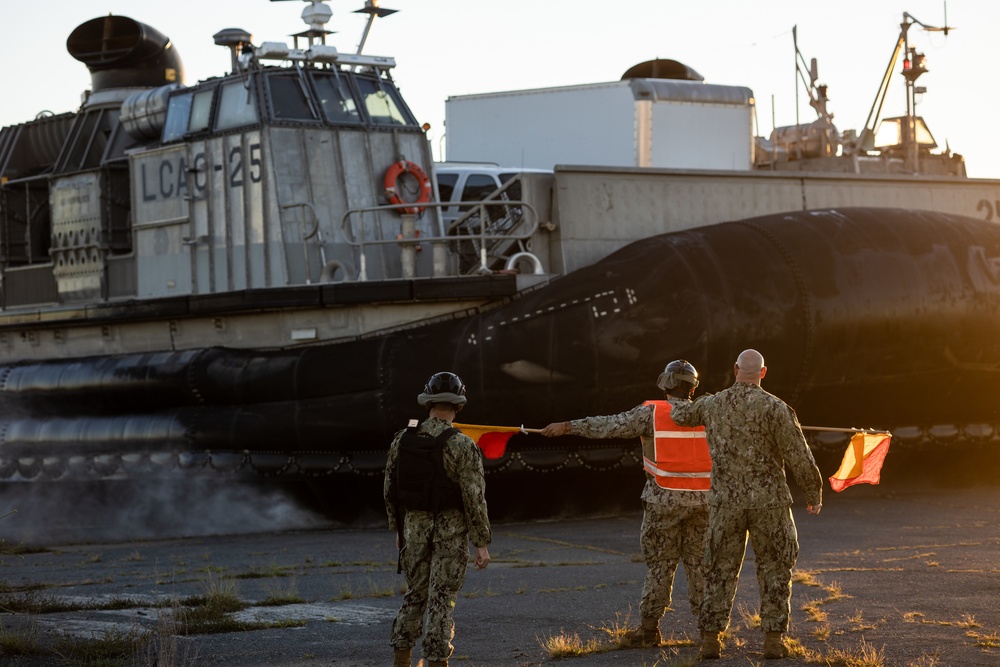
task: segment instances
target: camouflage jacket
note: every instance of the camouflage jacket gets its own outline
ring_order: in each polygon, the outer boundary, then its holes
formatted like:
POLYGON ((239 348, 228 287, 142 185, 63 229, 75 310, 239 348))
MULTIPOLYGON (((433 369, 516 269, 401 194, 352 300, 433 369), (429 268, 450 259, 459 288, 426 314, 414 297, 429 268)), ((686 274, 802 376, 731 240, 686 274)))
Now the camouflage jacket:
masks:
MULTIPOLYGON (((652 450, 654 434, 654 410, 652 406, 642 404, 625 412, 613 415, 589 417, 570 421, 570 434, 592 439, 632 438, 637 437, 641 439, 644 450, 652 450)), ((660 488, 646 472, 647 481, 642 494, 642 500, 658 504, 672 506, 702 506, 706 504, 706 493, 702 491, 685 491, 660 488)))
POLYGON ((700 396, 695 402, 671 400, 673 407, 671 415, 676 423, 688 426, 704 425, 713 465, 711 486, 708 500, 710 504, 742 508, 770 507, 791 504, 792 500, 783 468, 788 467, 810 506, 820 504, 822 495, 822 478, 803 435, 795 412, 780 399, 755 384, 737 383, 717 394, 700 396))
MULTIPOLYGON (((485 483, 482 456, 478 447, 469 437, 459 432, 452 435, 445 443, 443 458, 445 473, 459 485, 462 494, 464 510, 443 510, 441 514, 454 514, 465 521, 471 542, 477 547, 486 546, 491 542, 491 530, 485 497, 485 483)), ((398 519, 394 499, 390 498, 390 483, 395 471, 400 441, 405 429, 396 433, 388 453, 384 481, 384 497, 390 530, 396 531, 398 519)), ((428 418, 419 425, 419 432, 435 436, 452 426, 449 422, 436 418, 428 418)))

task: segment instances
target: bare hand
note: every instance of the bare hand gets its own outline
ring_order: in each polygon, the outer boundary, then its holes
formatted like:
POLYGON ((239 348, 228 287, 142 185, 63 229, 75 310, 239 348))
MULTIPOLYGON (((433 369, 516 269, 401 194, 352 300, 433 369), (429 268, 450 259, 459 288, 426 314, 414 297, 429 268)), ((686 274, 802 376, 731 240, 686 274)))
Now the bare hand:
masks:
POLYGON ((570 430, 569 422, 556 422, 548 425, 542 429, 541 434, 546 437, 556 437, 568 434, 570 430))
POLYGON ((490 556, 487 546, 475 547, 475 559, 474 563, 477 570, 481 570, 486 568, 490 561, 490 556))
POLYGON ((807 505, 807 512, 814 515, 818 515, 820 512, 822 507, 821 503, 814 506, 812 505, 807 505))

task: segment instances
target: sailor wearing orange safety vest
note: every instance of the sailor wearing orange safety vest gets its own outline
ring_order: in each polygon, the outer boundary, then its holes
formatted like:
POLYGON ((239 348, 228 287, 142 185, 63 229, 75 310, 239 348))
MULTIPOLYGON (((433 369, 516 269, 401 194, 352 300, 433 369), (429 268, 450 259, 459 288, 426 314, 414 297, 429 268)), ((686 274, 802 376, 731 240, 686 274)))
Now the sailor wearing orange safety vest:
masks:
MULTIPOLYGON (((704 576, 703 563, 704 543, 708 522, 707 494, 710 486, 711 464, 704 428, 680 427, 670 418, 672 407, 667 400, 650 400, 628 411, 614 415, 590 417, 550 424, 541 431, 547 437, 573 435, 596 439, 640 437, 647 480, 641 497, 644 510, 640 542, 647 568, 640 607, 640 627, 626 632, 625 643, 656 647, 662 642, 658 623, 671 602, 672 582, 679 562, 683 562, 692 613, 698 618, 703 594, 704 576)), ((670 361, 656 381, 666 397, 690 400, 698 383, 698 372, 689 362, 682 360, 670 361)))

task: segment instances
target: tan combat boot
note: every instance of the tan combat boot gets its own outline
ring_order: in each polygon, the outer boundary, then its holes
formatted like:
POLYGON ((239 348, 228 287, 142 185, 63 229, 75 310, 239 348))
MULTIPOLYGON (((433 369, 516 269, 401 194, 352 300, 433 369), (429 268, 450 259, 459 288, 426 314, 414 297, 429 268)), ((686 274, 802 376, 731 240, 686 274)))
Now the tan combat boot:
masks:
POLYGON ((764 655, 765 659, 782 659, 788 656, 788 650, 783 641, 783 632, 765 632, 764 655))
POLYGON ((393 667, 411 667, 411 656, 412 648, 408 648, 404 649, 394 649, 393 667))
POLYGON ((701 647, 699 657, 701 660, 712 659, 719 659, 721 656, 722 645, 720 632, 713 632, 703 631, 701 647))
POLYGON ((621 643, 625 646, 630 646, 653 647, 658 646, 662 643, 662 639, 659 628, 659 619, 644 618, 641 623, 640 627, 627 631, 622 637, 621 643))
POLYGON ((449 663, 447 659, 442 661, 428 661, 428 667, 448 667, 449 663))

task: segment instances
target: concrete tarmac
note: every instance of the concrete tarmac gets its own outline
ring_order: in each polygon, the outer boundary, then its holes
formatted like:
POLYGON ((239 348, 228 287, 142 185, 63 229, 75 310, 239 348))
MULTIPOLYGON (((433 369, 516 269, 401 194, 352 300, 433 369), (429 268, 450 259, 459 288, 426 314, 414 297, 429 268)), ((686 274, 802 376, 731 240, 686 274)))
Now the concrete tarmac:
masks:
MULTIPOLYGON (((388 629, 401 600, 402 576, 397 574, 393 535, 381 525, 343 527, 328 525, 309 529, 103 543, 47 544, 42 552, 0 556, 1 608, 28 596, 74 604, 127 599, 126 609, 28 614, 0 612, 0 665, 18 666, 69 664, 52 655, 11 655, 3 638, 32 635, 44 646, 59 637, 98 638, 135 628, 157 630, 157 618, 169 612, 170 602, 228 586, 250 605, 237 616, 246 620, 300 620, 298 627, 161 638, 170 660, 145 652, 128 663, 137 665, 290 666, 362 666, 391 664, 388 629), (265 606, 268 598, 295 602, 265 606)), ((865 665, 924 667, 1000 665, 1000 486, 950 487, 854 486, 837 495, 826 489, 822 514, 808 516, 800 500, 793 508, 802 547, 793 582, 791 637, 798 656, 774 664, 865 665)), ((690 665, 697 654, 697 626, 688 606, 683 570, 677 572, 673 604, 660 625, 666 644, 658 648, 610 649, 615 629, 635 624, 645 567, 639 555, 640 510, 637 496, 634 508, 610 514, 495 523, 491 565, 484 571, 470 569, 455 612, 456 634, 451 665, 690 665), (570 647, 576 641, 590 650, 577 657, 554 657, 552 646, 570 647)), ((762 633, 754 626, 758 600, 753 554, 748 551, 722 660, 711 663, 723 667, 763 664, 762 633)))

